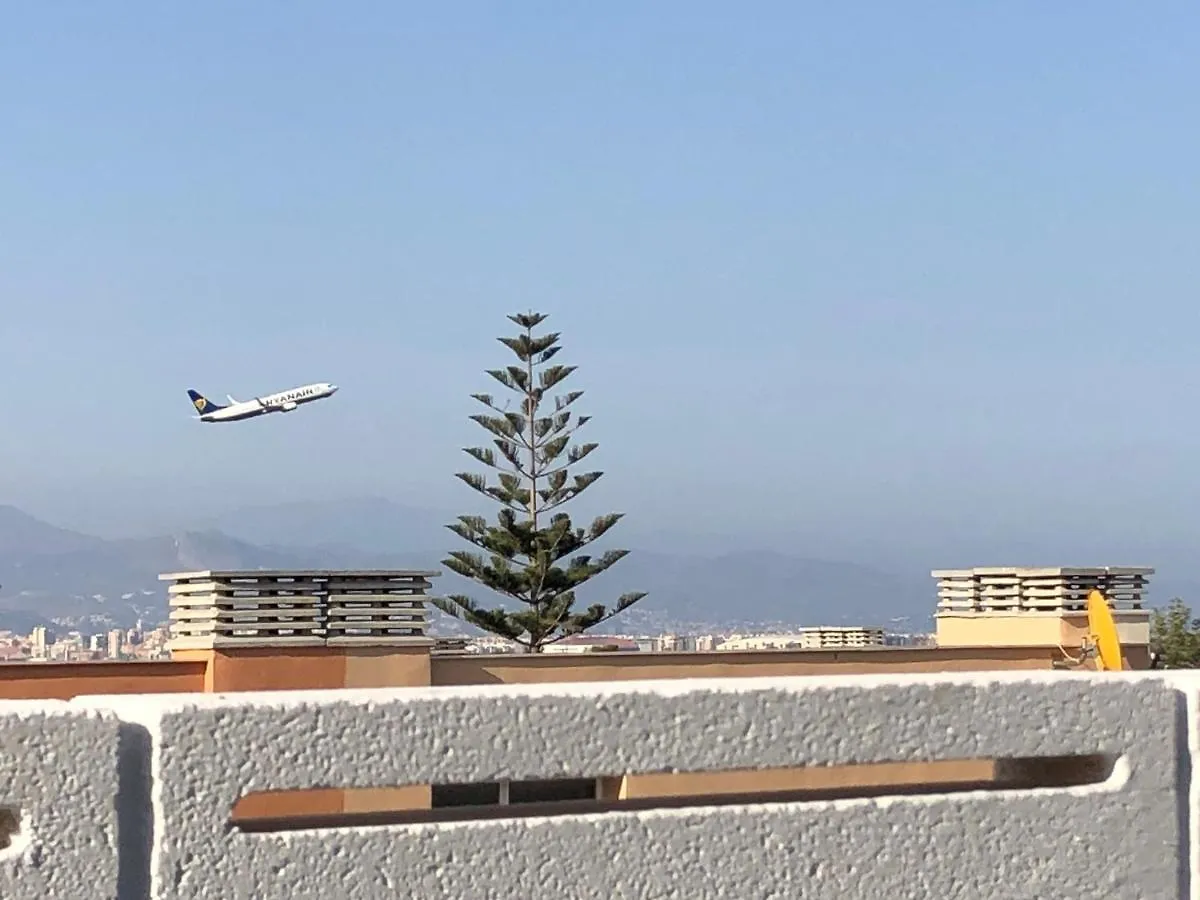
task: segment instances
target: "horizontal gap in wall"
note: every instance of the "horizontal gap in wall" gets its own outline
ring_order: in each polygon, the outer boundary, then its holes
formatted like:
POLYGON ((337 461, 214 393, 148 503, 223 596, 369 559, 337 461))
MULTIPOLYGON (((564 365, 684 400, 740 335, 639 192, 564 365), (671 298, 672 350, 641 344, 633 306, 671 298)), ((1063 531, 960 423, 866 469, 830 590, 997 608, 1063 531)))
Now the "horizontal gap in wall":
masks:
POLYGON ((21 825, 21 816, 19 808, 0 806, 0 851, 10 848, 20 831, 21 825))
POLYGON ((231 825, 242 832, 269 833, 321 828, 449 822, 747 804, 762 804, 1044 788, 1061 788, 1103 783, 1112 775, 1118 756, 1094 754, 1073 756, 996 759, 971 759, 696 772, 663 772, 597 777, 340 789, 334 788, 256 792, 243 796, 233 807, 231 825))

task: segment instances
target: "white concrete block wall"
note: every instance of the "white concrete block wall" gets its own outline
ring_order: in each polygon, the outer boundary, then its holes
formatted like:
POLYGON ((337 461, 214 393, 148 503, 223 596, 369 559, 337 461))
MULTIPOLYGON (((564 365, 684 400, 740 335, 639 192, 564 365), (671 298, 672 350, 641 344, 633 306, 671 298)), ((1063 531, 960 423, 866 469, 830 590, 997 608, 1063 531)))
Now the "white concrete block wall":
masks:
POLYGON ((121 724, 113 714, 70 707, 67 703, 55 701, 0 701, 0 808, 18 812, 20 830, 0 853, 0 898, 19 900, 39 898, 115 897, 127 884, 129 866, 145 867, 145 853, 134 859, 118 845, 118 804, 122 746, 121 724))
POLYGON ((0 805, 20 805, 30 830, 12 851, 0 851, 0 897, 207 898, 512 898, 874 898, 1087 898, 1153 900, 1190 897, 1200 855, 1194 845, 1200 796, 1191 776, 1197 757, 1200 674, 1046 672, 933 676, 701 680, 602 684, 86 698, 70 703, 0 704, 0 805), (549 818, 243 834, 227 825, 234 801, 252 791, 312 787, 392 786, 400 784, 984 757, 1028 757, 1099 753, 1119 758, 1107 782, 1085 786, 832 801, 599 813, 549 818))

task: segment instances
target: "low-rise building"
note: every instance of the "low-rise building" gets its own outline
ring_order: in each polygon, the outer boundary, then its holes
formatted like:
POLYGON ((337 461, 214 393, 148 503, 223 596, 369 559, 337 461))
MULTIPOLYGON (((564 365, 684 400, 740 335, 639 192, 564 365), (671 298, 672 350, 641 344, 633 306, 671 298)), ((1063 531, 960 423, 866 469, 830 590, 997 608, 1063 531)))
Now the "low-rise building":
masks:
POLYGON ((767 634, 733 635, 715 647, 719 651, 780 649, 821 649, 856 648, 885 645, 883 628, 856 626, 813 626, 799 628, 792 632, 767 634))

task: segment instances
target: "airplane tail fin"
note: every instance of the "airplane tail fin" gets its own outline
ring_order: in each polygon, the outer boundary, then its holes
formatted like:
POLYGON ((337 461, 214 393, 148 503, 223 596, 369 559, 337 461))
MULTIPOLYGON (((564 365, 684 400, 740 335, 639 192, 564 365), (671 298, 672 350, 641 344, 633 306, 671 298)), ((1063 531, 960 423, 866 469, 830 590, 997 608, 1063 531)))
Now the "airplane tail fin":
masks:
POLYGON ((187 392, 197 412, 202 415, 223 409, 226 407, 213 403, 200 393, 190 388, 187 392))

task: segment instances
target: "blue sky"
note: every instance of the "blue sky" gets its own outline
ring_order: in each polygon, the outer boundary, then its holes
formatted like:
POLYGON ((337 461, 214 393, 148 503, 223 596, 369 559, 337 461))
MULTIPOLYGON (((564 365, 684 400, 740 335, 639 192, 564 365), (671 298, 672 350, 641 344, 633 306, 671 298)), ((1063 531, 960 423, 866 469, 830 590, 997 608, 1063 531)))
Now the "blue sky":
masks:
POLYGON ((1200 120, 1194 115, 1200 9, 1191 4, 911 3, 692 3, 663 3, 11 4, 0 37, 0 449, 0 498, 63 523, 125 529, 245 502, 370 494, 452 509, 471 502, 453 475, 478 437, 468 393, 491 387, 483 370, 504 362, 505 313, 536 307, 562 332, 607 477, 592 490, 597 506, 625 509, 632 530, 729 532, 818 554, 1027 546, 1039 561, 1062 552, 1151 553, 1192 543, 1200 495, 1195 418, 1200 120), (218 428, 193 422, 185 389, 246 396, 320 379, 343 386, 336 398, 292 415, 218 428))

